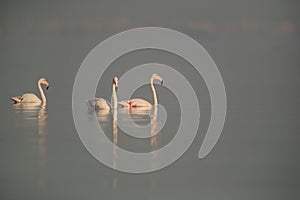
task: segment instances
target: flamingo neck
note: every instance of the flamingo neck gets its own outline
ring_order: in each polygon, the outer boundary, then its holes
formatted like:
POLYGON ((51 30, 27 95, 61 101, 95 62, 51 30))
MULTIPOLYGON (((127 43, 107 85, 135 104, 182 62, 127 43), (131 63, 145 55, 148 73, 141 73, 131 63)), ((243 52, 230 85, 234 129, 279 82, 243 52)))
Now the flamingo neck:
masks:
POLYGON ((111 101, 113 109, 117 109, 118 102, 117 101, 117 96, 116 91, 115 84, 113 84, 112 89, 112 103, 111 101))
POLYGON ((42 83, 38 82, 38 87, 42 100, 43 103, 46 103, 46 98, 44 94, 44 92, 41 86, 41 84, 42 83))
POLYGON ((156 106, 158 104, 156 92, 155 88, 153 84, 153 80, 151 77, 150 84, 153 96, 154 105, 156 106))

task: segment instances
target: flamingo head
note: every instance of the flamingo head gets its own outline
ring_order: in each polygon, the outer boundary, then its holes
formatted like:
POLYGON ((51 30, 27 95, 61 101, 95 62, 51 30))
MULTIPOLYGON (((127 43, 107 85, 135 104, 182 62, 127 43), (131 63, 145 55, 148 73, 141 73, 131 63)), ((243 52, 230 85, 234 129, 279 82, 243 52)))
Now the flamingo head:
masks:
POLYGON ((118 86, 118 77, 114 77, 113 80, 113 85, 115 85, 115 88, 117 92, 118 86))
POLYGON ((47 90, 48 90, 49 86, 49 84, 45 78, 41 78, 39 81, 39 83, 45 85, 47 90))
POLYGON ((160 81, 161 85, 163 85, 163 78, 158 75, 159 74, 154 73, 153 75, 152 73, 151 80, 156 80, 160 81))

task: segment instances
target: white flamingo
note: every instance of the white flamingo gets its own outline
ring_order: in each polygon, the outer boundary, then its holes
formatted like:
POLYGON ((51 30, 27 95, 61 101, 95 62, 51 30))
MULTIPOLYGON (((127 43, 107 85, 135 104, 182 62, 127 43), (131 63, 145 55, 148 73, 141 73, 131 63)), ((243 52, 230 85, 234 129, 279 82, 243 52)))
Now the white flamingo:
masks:
POLYGON ((117 96, 116 92, 118 87, 118 77, 114 77, 113 79, 112 88, 112 92, 111 103, 107 100, 103 98, 97 98, 89 100, 87 100, 88 107, 92 109, 99 110, 105 110, 116 109, 117 107, 117 96))
POLYGON ((41 86, 41 84, 45 85, 47 90, 48 90, 49 86, 49 84, 45 78, 40 78, 37 85, 38 85, 38 87, 42 100, 34 94, 32 93, 28 93, 24 94, 21 96, 15 96, 10 99, 14 101, 14 103, 39 103, 39 104, 43 102, 44 103, 46 103, 46 98, 44 94, 44 92, 41 86))
MULTIPOLYGON (((145 107, 147 108, 152 107, 151 103, 143 99, 137 98, 136 99, 126 100, 118 102, 118 104, 122 106, 123 107, 130 107, 134 108, 141 107, 145 107)), ((153 96, 153 100, 154 104, 153 104, 154 106, 158 105, 157 95, 156 92, 155 88, 153 84, 153 80, 157 80, 160 81, 161 85, 163 84, 163 78, 158 75, 159 74, 153 73, 150 79, 150 84, 153 96)))

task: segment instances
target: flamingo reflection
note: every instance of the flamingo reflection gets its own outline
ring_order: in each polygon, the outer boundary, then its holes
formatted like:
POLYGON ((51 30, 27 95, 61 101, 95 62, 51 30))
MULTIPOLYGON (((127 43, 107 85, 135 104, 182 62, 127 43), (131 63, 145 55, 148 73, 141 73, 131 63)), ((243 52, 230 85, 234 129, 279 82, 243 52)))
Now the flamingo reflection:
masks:
POLYGON ((33 128, 37 127, 37 137, 34 137, 37 139, 38 159, 38 169, 39 173, 37 183, 39 187, 43 190, 45 190, 46 186, 46 181, 45 174, 46 170, 47 152, 47 146, 48 124, 48 112, 46 108, 46 103, 19 103, 17 104, 13 104, 13 108, 20 118, 19 118, 17 122, 18 124, 17 125, 23 128, 33 128))

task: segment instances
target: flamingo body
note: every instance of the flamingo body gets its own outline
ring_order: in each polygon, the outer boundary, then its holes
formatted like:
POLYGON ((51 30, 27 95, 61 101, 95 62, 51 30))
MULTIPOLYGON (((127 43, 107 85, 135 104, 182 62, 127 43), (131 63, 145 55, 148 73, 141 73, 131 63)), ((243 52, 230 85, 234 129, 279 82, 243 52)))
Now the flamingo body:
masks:
POLYGON ((31 93, 25 93, 27 94, 23 94, 21 98, 21 102, 24 103, 40 103, 42 102, 35 94, 31 93))
POLYGON ((42 89, 41 84, 45 85, 48 90, 49 85, 45 78, 41 78, 38 82, 38 88, 42 98, 42 100, 34 94, 32 93, 28 93, 24 94, 21 96, 17 96, 11 97, 11 100, 13 100, 15 104, 16 103, 42 103, 42 102, 46 103, 46 98, 42 89))
POLYGON ((123 107, 131 107, 135 108, 140 107, 150 107, 148 108, 152 107, 151 103, 150 103, 147 101, 146 100, 137 98, 138 99, 133 99, 126 101, 121 101, 117 103, 123 107))
POLYGON ((108 100, 107 100, 103 98, 94 98, 96 99, 92 99, 87 101, 88 107, 93 109, 94 108, 96 110, 109 110, 111 107, 111 105, 108 100))

